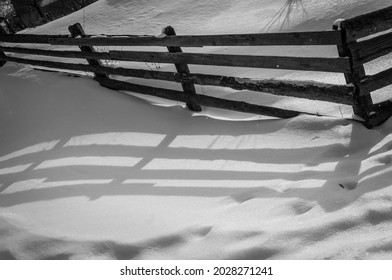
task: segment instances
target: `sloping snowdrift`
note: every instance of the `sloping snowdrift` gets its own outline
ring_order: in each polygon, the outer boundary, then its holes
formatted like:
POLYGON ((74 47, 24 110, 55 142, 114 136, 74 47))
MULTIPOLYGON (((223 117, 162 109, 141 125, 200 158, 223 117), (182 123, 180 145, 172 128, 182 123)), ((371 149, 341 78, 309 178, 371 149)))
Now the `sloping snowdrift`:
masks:
POLYGON ((88 34, 155 34, 168 24, 174 26, 179 34, 217 34, 221 33, 258 32, 265 30, 269 27, 271 31, 280 29, 289 30, 331 30, 333 22, 339 18, 348 18, 385 7, 391 4, 389 0, 372 1, 368 0, 331 0, 327 1, 309 0, 230 0, 220 1, 200 0, 196 1, 188 0, 141 0, 137 1, 121 0, 101 0, 66 17, 37 28, 33 33, 50 34, 68 34, 67 26, 76 22, 80 22, 88 34))
MULTIPOLYGON (((298 259, 379 259, 392 257, 392 173, 392 120, 371 131, 353 121, 337 118, 302 116, 286 120, 255 118, 250 121, 218 120, 219 116, 238 118, 230 113, 207 108, 207 114, 215 117, 197 116, 179 106, 168 108, 152 105, 147 101, 102 88, 90 78, 75 78, 56 73, 37 71, 29 67, 8 63, 0 71, 0 258, 9 259, 298 259)), ((207 1, 108 1, 96 2, 86 10, 86 26, 91 28, 89 34, 106 27, 105 33, 129 33, 128 27, 132 22, 139 33, 149 33, 159 25, 181 23, 185 31, 200 30, 200 25, 208 33, 237 30, 252 32, 271 21, 285 3, 293 4, 294 11, 304 6, 306 13, 293 14, 285 29, 295 30, 312 22, 312 29, 329 29, 330 19, 385 7, 388 1, 233 1, 225 5, 207 1)), ((82 10, 68 17, 41 27, 31 32, 55 33, 85 14, 82 10)))

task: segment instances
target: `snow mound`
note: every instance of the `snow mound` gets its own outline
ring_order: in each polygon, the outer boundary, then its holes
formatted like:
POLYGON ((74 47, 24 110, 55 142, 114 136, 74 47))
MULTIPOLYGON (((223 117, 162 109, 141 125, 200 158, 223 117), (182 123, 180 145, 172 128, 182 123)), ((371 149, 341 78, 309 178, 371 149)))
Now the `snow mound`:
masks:
POLYGON ((305 116, 287 120, 269 119, 244 122, 220 121, 201 116, 196 117, 181 107, 170 108, 151 106, 148 102, 102 88, 89 79, 68 77, 55 73, 39 72, 10 64, 1 69, 1 116, 0 205, 1 237, 0 246, 1 258, 34 259, 217 259, 257 259, 390 258, 390 241, 391 203, 392 121, 369 131, 358 123, 342 119, 305 116))

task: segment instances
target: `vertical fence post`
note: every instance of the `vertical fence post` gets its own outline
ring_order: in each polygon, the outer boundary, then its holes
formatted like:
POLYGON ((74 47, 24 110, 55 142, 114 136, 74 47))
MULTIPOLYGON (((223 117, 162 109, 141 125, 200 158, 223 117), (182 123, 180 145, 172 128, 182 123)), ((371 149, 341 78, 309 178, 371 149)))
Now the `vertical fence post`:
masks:
MULTIPOLYGON (((182 80, 181 84, 184 92, 186 96, 186 104, 188 108, 192 111, 198 112, 202 111, 202 110, 201 106, 192 102, 190 98, 191 96, 196 94, 196 89, 195 91, 194 83, 190 80, 182 80)), ((190 72, 189 68, 187 64, 179 64, 178 62, 175 66, 177 71, 182 77, 186 78, 190 73, 190 72)), ((163 29, 162 33, 168 36, 172 36, 176 35, 174 28, 170 26, 167 26, 167 27, 163 29)), ((182 51, 181 47, 177 46, 169 46, 167 48, 169 52, 182 52, 182 51)))
MULTIPOLYGON (((1 24, 0 25, 0 35, 4 34, 8 34, 1 24)), ((0 56, 1 58, 5 58, 7 57, 4 52, 0 50, 0 56)), ((5 60, 0 60, 0 67, 2 67, 7 61, 5 60)))
POLYGON ((352 54, 349 48, 348 49, 348 44, 357 41, 349 34, 352 34, 348 28, 350 28, 344 25, 344 20, 338 20, 334 23, 333 28, 335 30, 341 30, 342 38, 342 45, 337 45, 339 56, 342 57, 349 57, 350 61, 350 73, 345 73, 346 84, 352 83, 355 87, 355 91, 353 97, 353 108, 354 114, 360 117, 365 120, 365 125, 367 125, 370 119, 370 111, 373 104, 371 96, 369 92, 364 93, 360 91, 359 83, 366 75, 365 70, 362 64, 354 67, 354 59, 352 54))
MULTIPOLYGON (((76 24, 69 26, 68 29, 70 32, 72 37, 74 38, 79 36, 81 37, 85 37, 85 33, 80 23, 76 23, 76 24)), ((94 59, 87 59, 87 62, 92 66, 102 66, 102 64, 100 60, 94 59)), ((95 52, 94 47, 92 46, 79 46, 80 50, 83 52, 95 52)), ((95 77, 99 79, 105 79, 109 77, 105 74, 99 73, 94 73, 95 77)))

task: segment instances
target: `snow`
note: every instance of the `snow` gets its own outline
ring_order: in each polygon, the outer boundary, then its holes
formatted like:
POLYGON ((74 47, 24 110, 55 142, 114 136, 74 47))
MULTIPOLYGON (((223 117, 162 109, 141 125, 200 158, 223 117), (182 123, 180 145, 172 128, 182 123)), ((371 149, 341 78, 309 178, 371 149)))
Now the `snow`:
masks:
MULTIPOLYGON (((145 99, 105 89, 87 76, 76 78, 57 73, 38 71, 29 66, 7 63, 0 71, 0 259, 35 259, 392 259, 391 223, 392 219, 392 152, 392 120, 370 131, 351 118, 351 109, 322 102, 314 103, 309 110, 323 110, 330 115, 321 117, 302 115, 291 119, 281 120, 206 108, 202 114, 193 114, 181 104, 154 99, 145 99)), ((78 12, 28 32, 35 33, 66 33, 67 25, 83 20, 87 33, 159 34, 162 27, 169 24, 175 26, 178 34, 209 34, 227 32, 260 32, 285 4, 289 3, 294 11, 283 27, 279 19, 272 29, 295 30, 330 30, 335 19, 348 17, 387 6, 390 1, 233 1, 192 1, 188 0, 146 1, 101 0, 78 12)), ((307 103, 299 99, 274 97, 241 92, 241 97, 262 104, 289 106, 303 108, 307 103)), ((342 82, 343 78, 333 74, 281 72, 264 70, 262 75, 298 79, 309 79, 342 82)), ((206 87, 207 94, 238 98, 240 92, 206 87)), ((223 68, 226 73, 244 76, 260 75, 256 70, 223 68)), ((312 54, 333 55, 333 49, 313 49, 312 54)), ((303 48, 293 48, 286 51, 300 55, 309 52, 303 48)), ((254 49, 258 53, 270 51, 281 52, 280 48, 254 49)), ((151 86, 162 82, 143 81, 151 86)), ((388 64, 390 57, 386 56, 381 64, 388 64)), ((200 66, 192 69, 211 71, 200 66)), ((212 49, 217 52, 224 52, 228 49, 212 49)), ((229 51, 241 53, 240 48, 229 51)))

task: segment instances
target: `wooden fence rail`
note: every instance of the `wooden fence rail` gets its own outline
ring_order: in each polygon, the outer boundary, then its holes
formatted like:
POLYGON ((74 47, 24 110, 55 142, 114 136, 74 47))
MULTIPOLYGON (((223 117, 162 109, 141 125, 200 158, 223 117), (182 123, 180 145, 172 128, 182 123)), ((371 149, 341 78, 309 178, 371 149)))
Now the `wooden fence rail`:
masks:
POLYGON ((71 51, 58 51, 37 49, 14 47, 0 47, 0 50, 7 52, 31 54, 43 56, 51 56, 72 58, 110 60, 141 62, 166 63, 180 63, 200 65, 225 66, 238 67, 261 68, 284 69, 314 71, 318 71, 344 73, 350 73, 350 62, 348 58, 329 58, 307 57, 262 56, 240 55, 207 54, 193 53, 172 53, 154 52, 132 51, 85 52, 71 51))
POLYGON ((87 35, 83 38, 73 38, 68 35, 47 35, 21 34, 16 37, 12 35, 4 36, 2 41, 13 43, 34 43, 58 45, 91 46, 89 45, 100 46, 172 46, 191 47, 214 46, 257 46, 280 45, 336 45, 341 43, 341 39, 340 32, 334 31, 319 31, 315 32, 303 32, 281 33, 249 34, 206 35, 189 35, 165 36, 165 33, 161 36, 120 35, 97 36, 93 35, 87 35))
POLYGON ((114 68, 102 66, 94 66, 83 64, 67 63, 27 59, 15 57, 4 57, 3 61, 10 61, 23 64, 27 64, 44 67, 97 73, 147 79, 163 80, 171 82, 181 82, 189 80, 198 85, 228 87, 238 90, 248 90, 258 92, 263 92, 277 95, 304 98, 312 100, 327 101, 335 101, 340 104, 353 105, 353 93, 355 89, 352 85, 338 85, 316 82, 278 80, 272 79, 259 80, 226 76, 203 74, 196 74, 190 73, 187 75, 182 75, 175 72, 158 71, 138 69, 131 69, 119 67, 114 68))
POLYGON ((283 118, 294 117, 302 112, 270 107, 197 94, 193 84, 212 86, 227 87, 239 90, 245 90, 349 105, 353 107, 355 114, 362 118, 367 127, 372 127, 381 123, 392 115, 392 102, 388 100, 374 105, 370 93, 384 87, 392 84, 392 67, 371 76, 366 75, 364 64, 392 52, 392 32, 388 32, 392 25, 392 6, 384 9, 342 21, 330 31, 280 33, 254 34, 200 35, 176 35, 173 27, 166 27, 159 36, 122 35, 94 36, 85 34, 79 23, 69 27, 71 35, 58 35, 6 34, 0 33, 0 66, 7 61, 51 68, 90 72, 94 73, 96 80, 103 86, 113 89, 131 91, 183 102, 193 111, 201 111, 201 105, 283 118), (306 81, 292 81, 269 79, 252 79, 190 72, 188 64, 216 66, 299 70, 342 73, 346 79, 347 85, 338 85, 306 81), (227 46, 274 46, 303 46, 336 45, 339 53, 336 57, 302 57, 217 54, 183 52, 182 47, 227 46), (116 67, 109 67, 102 64, 102 60, 128 61, 150 63, 167 63, 176 65, 176 72, 116 67), (109 75, 115 75, 180 83, 184 91, 178 91, 139 85, 113 79, 109 75), (166 47, 168 52, 146 51, 116 51, 118 50, 96 51, 93 46, 145 46, 166 47), (77 46, 81 50, 44 50, 41 45, 77 46), (47 61, 44 57, 59 57, 67 59, 84 59, 89 64, 71 62, 47 61), (28 54, 29 58, 20 57, 16 54, 28 54), (382 31, 387 31, 382 34, 377 34, 382 31))
POLYGON ((392 33, 388 33, 371 39, 359 42, 350 43, 348 46, 353 56, 355 64, 354 66, 363 64, 370 61, 377 59, 379 57, 389 54, 392 50, 392 33))
POLYGON ((341 43, 341 39, 340 32, 334 31, 319 31, 317 32, 303 32, 281 33, 249 34, 206 35, 155 36, 125 35, 107 35, 103 36, 89 35, 85 35, 84 38, 73 38, 68 35, 39 35, 31 34, 3 35, 1 41, 9 43, 23 43, 76 46, 165 46, 197 47, 210 46, 250 46, 291 45, 295 46, 310 45, 336 45, 341 43))
POLYGON ((100 81, 101 85, 116 90, 122 90, 135 92, 137 93, 150 95, 175 101, 186 102, 193 102, 191 103, 211 107, 225 109, 247 113, 259 114, 273 117, 284 118, 289 118, 297 116, 302 113, 297 111, 263 106, 261 105, 250 104, 245 102, 229 100, 203 95, 195 94, 188 97, 181 91, 170 90, 134 84, 112 79, 104 79, 100 81))
POLYGON ((392 6, 372 12, 364 14, 350 19, 345 20, 342 24, 342 28, 348 31, 347 37, 351 38, 354 40, 356 40, 367 36, 373 34, 387 30, 391 28, 392 18, 392 6))

